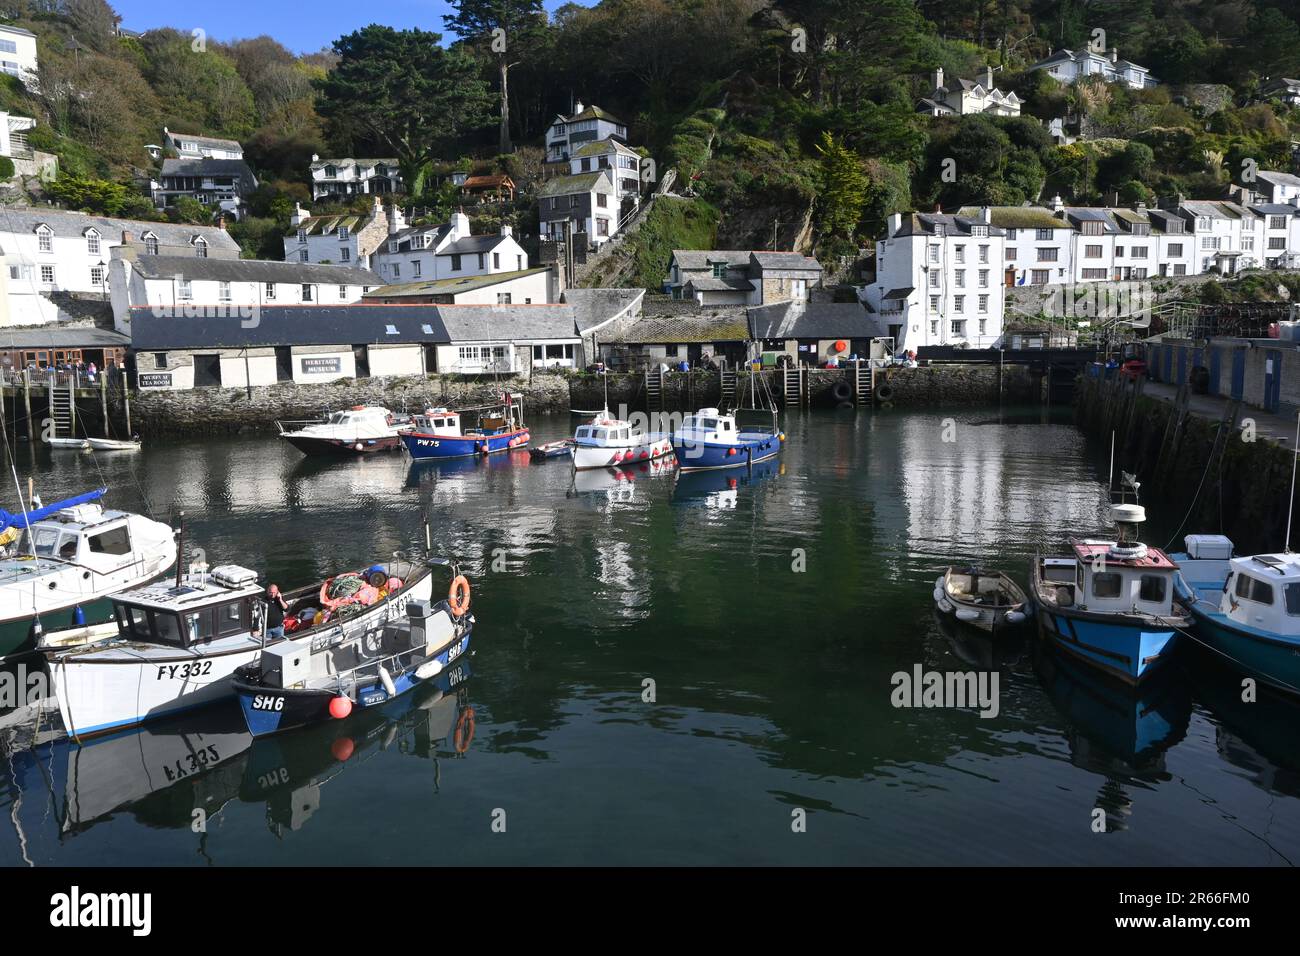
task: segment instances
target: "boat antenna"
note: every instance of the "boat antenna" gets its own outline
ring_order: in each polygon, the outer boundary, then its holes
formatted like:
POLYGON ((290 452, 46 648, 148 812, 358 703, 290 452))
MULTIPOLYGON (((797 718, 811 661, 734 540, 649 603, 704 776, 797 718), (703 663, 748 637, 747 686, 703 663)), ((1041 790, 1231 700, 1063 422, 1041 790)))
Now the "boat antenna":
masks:
POLYGON ((1295 444, 1293 444, 1293 463, 1290 498, 1288 508, 1288 514, 1286 534, 1286 539, 1284 545, 1284 553, 1290 553, 1290 544, 1292 520, 1296 485, 1297 462, 1300 458, 1300 412, 1297 412, 1297 426, 1295 444))
POLYGON ((1108 494, 1113 496, 1114 482, 1113 484, 1114 464, 1115 431, 1112 430, 1110 446, 1110 459, 1108 477, 1108 494))
POLYGON ((183 577, 185 534, 185 513, 182 509, 178 514, 179 528, 177 542, 176 574, 175 583, 177 588, 182 586, 183 577))

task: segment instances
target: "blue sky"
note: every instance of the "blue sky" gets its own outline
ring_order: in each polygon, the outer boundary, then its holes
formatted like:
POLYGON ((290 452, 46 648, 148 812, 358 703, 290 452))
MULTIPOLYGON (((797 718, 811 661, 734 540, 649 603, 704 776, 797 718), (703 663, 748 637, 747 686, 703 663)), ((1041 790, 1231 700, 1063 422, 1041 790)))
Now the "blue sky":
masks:
MULTIPOLYGON (((126 28, 139 31, 166 26, 188 31, 203 28, 209 37, 222 41, 268 34, 296 53, 313 52, 327 46, 337 37, 374 22, 400 28, 417 27, 445 34, 442 17, 450 9, 446 0, 385 0, 381 3, 368 3, 357 0, 316 0, 312 3, 288 2, 284 0, 226 0, 218 4, 198 5, 177 4, 172 0, 110 0, 126 28)), ((562 0, 545 0, 545 7, 552 11, 562 5, 562 0)))

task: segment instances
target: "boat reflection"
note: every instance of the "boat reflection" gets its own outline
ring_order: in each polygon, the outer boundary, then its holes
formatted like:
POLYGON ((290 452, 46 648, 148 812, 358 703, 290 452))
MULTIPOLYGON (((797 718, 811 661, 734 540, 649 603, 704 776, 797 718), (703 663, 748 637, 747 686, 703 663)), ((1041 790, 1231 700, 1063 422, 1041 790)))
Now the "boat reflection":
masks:
POLYGON ((465 755, 474 736, 475 714, 468 700, 469 663, 464 661, 412 693, 355 713, 349 718, 254 741, 235 702, 230 701, 79 746, 66 738, 11 755, 11 819, 21 846, 37 845, 49 820, 55 820, 60 840, 126 813, 147 826, 164 829, 192 829, 200 815, 209 820, 231 801, 266 804, 268 825, 274 833, 300 828, 320 806, 320 788, 346 765, 351 767, 385 750, 432 760, 465 755))
POLYGON ((749 467, 678 473, 672 499, 677 502, 720 510, 727 510, 735 508, 739 500, 740 489, 754 486, 784 473, 784 465, 779 457, 756 463, 749 467))
POLYGON ((1006 670, 1024 659, 1027 643, 1025 639, 1027 633, 1033 633, 1022 627, 1010 627, 998 632, 996 636, 964 624, 932 607, 932 617, 938 630, 956 657, 979 671, 1006 670))
POLYGON ((566 496, 571 498, 586 495, 604 495, 614 501, 633 500, 637 481, 670 475, 676 468, 671 456, 640 463, 627 468, 584 469, 572 471, 572 482, 566 496))

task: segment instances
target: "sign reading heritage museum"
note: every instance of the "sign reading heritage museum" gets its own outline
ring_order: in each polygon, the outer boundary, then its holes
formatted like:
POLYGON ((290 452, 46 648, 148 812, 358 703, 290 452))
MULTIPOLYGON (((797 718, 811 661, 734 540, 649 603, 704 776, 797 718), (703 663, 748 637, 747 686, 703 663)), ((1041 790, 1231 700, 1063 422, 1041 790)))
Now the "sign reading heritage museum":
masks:
POLYGON ((341 372, 341 357, 323 357, 301 358, 302 373, 307 374, 314 374, 337 373, 341 372))

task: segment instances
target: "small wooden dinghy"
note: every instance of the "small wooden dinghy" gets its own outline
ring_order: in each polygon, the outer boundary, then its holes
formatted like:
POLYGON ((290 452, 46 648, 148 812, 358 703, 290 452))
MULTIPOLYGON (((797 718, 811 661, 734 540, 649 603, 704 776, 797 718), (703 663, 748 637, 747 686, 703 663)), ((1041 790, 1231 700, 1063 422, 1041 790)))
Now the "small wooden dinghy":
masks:
POLYGON ((68 438, 52 437, 46 439, 46 443, 53 448, 81 450, 86 450, 91 447, 87 439, 83 438, 68 438))
POLYGON ((531 448, 529 452, 530 456, 533 460, 544 460, 549 458, 572 457, 574 443, 571 438, 547 443, 531 448))
POLYGON ((935 581, 934 600, 940 612, 953 617, 958 621, 990 632, 1022 623, 1027 619, 1026 609, 1027 595, 1008 575, 997 571, 988 571, 971 566, 966 568, 950 567, 935 581))
POLYGON ((88 446, 91 450, 102 451, 131 451, 140 450, 142 443, 138 440, 121 440, 106 438, 92 438, 85 439, 88 446))

